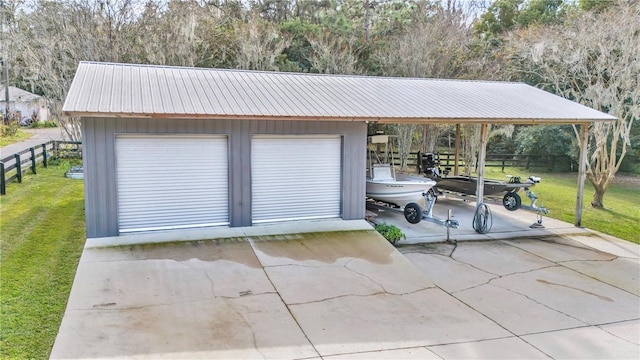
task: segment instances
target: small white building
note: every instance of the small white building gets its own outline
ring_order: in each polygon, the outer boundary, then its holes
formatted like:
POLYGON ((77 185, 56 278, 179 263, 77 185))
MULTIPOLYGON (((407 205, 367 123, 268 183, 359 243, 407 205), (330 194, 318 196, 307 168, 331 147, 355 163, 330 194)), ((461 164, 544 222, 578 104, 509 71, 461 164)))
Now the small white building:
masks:
MULTIPOLYGON (((9 111, 19 113, 19 119, 32 118, 35 113, 39 122, 45 122, 49 120, 49 110, 46 99, 41 96, 32 93, 9 85, 9 111)), ((4 114, 6 108, 5 93, 5 89, 4 87, 0 89, 0 108, 3 114, 4 114)))

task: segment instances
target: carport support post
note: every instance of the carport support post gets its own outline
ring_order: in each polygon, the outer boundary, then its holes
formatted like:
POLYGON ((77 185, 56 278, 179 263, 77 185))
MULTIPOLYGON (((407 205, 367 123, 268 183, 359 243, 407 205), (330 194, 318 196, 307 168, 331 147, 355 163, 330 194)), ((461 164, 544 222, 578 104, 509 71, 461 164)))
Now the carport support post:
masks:
POLYGON ((581 124, 580 142, 580 154, 579 163, 578 170, 579 168, 577 197, 576 206, 575 221, 574 225, 577 227, 581 227, 581 222, 583 205, 584 189, 584 185, 586 177, 587 158, 588 132, 588 124, 581 124))
POLYGON ((478 157, 478 175, 477 179, 476 202, 477 206, 483 203, 484 189, 484 173, 486 153, 486 148, 488 140, 488 124, 482 123, 480 130, 480 137, 481 141, 480 146, 478 157))
POLYGON ((455 146, 455 150, 454 169, 454 176, 458 176, 459 172, 458 166, 459 160, 459 156, 460 136, 460 124, 456 124, 455 146))

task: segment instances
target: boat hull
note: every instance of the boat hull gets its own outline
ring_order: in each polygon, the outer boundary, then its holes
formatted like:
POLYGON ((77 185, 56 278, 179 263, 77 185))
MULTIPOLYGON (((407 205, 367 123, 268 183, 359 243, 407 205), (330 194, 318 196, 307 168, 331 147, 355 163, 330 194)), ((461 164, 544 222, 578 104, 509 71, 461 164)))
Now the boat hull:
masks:
MULTIPOLYGON (((435 179, 437 183, 436 188, 441 191, 442 190, 459 193, 467 195, 475 195, 477 188, 477 178, 465 176, 452 176, 450 177, 444 177, 435 179)), ((484 181, 484 195, 489 196, 518 189, 522 187, 532 186, 535 184, 531 182, 523 183, 512 183, 505 181, 486 179, 484 181)))
POLYGON ((419 201, 423 198, 423 194, 429 191, 432 187, 436 185, 434 181, 424 178, 398 177, 398 180, 376 180, 368 179, 366 185, 366 196, 375 200, 403 207, 410 203, 419 201))

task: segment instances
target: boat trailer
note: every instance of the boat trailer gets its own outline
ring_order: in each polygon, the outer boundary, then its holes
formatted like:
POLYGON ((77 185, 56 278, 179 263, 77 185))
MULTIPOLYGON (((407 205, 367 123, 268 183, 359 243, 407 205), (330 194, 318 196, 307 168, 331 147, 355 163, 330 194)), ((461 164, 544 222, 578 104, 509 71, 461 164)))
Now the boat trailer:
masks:
POLYGON ((368 199, 366 204, 367 208, 382 211, 389 211, 403 214, 406 220, 412 224, 416 224, 424 220, 441 226, 445 226, 447 230, 447 241, 450 241, 450 228, 459 228, 459 221, 453 218, 451 209, 448 210, 447 220, 438 218, 433 215, 433 208, 437 199, 434 192, 430 188, 430 190, 422 194, 427 208, 423 210, 419 204, 414 202, 409 203, 403 207, 398 206, 371 199, 368 199))
MULTIPOLYGON (((522 205, 522 198, 518 193, 518 189, 508 192, 500 199, 485 197, 483 202, 479 202, 476 209, 473 220, 473 227, 476 232, 482 234, 486 234, 491 230, 492 224, 492 214, 490 209, 486 204, 490 204, 501 205, 509 211, 515 211, 520 209, 535 212, 537 216, 536 222, 529 226, 531 228, 545 228, 542 224, 543 220, 543 215, 550 213, 550 210, 542 206, 537 205, 538 198, 534 192, 528 187, 524 187, 526 197, 530 200, 530 205, 522 205)), ((467 194, 454 192, 446 190, 439 190, 438 193, 446 197, 466 201, 477 201, 476 196, 467 194)), ((540 178, 530 177, 532 181, 539 182, 540 178)))

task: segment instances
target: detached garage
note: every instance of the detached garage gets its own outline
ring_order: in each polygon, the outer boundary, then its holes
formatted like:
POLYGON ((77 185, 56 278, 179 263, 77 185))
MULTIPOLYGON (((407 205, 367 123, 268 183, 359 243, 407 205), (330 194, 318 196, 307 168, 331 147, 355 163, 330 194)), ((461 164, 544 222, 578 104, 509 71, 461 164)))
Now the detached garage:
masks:
POLYGON ((611 121, 610 116, 527 85, 516 83, 304 74, 83 62, 79 66, 63 108, 67 115, 81 117, 85 179, 86 230, 88 238, 110 237, 128 233, 207 227, 243 227, 266 223, 335 218, 350 220, 363 219, 365 215, 365 173, 367 123, 482 123, 483 140, 487 123, 555 124, 560 123, 581 123, 585 139, 587 125, 593 121, 611 121))

